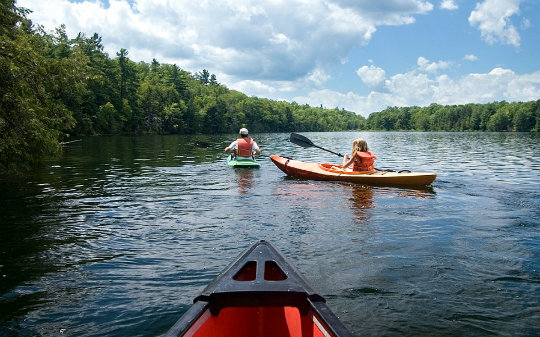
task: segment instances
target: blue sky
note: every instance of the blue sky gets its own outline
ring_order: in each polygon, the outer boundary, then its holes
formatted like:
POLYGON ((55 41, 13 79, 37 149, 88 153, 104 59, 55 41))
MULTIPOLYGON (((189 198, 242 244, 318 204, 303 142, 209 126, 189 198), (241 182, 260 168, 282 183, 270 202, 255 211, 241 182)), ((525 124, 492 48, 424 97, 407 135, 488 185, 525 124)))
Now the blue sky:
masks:
POLYGON ((526 101, 540 99, 540 0, 434 0, 224 0, 220 1, 164 0, 76 0, 18 0, 17 5, 32 10, 31 19, 50 31, 64 23, 71 38, 81 31, 89 35, 96 32, 102 37, 105 50, 112 58, 120 48, 127 48, 131 60, 150 62, 153 58, 163 63, 173 63, 193 73, 206 69, 215 74, 219 82, 249 95, 331 108, 344 108, 365 116, 390 106, 425 106, 432 103, 449 104, 482 103, 497 101, 526 101))

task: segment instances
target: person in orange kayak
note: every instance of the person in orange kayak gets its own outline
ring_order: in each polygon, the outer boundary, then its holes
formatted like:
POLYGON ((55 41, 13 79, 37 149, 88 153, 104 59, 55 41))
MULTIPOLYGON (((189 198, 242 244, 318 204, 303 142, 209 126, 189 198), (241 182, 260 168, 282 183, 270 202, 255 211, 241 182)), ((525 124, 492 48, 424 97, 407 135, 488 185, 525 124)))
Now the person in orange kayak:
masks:
POLYGON ((348 166, 353 165, 353 171, 374 171, 374 164, 376 157, 373 153, 369 151, 367 143, 364 139, 358 138, 353 141, 352 150, 351 154, 345 154, 342 165, 343 169, 347 168, 348 166))
POLYGON ((255 158, 253 157, 261 152, 261 151, 257 144, 253 139, 249 137, 247 128, 241 128, 239 132, 239 136, 237 140, 233 141, 229 146, 225 148, 225 152, 234 151, 234 154, 240 157, 249 158, 255 158))

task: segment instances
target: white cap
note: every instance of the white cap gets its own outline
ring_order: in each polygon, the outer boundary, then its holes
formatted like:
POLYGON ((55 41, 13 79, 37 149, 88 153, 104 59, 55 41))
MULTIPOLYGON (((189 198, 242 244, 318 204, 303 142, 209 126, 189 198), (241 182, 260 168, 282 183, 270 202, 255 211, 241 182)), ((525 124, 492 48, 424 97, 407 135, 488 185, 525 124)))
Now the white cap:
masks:
POLYGON ((241 128, 239 132, 240 135, 248 135, 248 129, 244 128, 241 128))

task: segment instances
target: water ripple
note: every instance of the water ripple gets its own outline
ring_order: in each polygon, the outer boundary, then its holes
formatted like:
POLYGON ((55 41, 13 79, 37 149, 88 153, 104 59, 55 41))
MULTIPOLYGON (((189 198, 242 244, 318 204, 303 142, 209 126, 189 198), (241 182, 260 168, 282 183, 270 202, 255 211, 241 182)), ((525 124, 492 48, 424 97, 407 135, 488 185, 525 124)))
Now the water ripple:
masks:
POLYGON ((62 159, 18 179, 0 179, 0 313, 0 335, 13 336, 43 335, 90 336, 160 335, 190 306, 192 299, 241 251, 257 239, 267 239, 276 244, 327 299, 332 309, 356 335, 461 335, 537 335, 540 330, 540 236, 540 151, 538 134, 493 133, 403 133, 347 132, 305 134, 315 143, 335 151, 348 152, 352 140, 362 135, 376 154, 378 167, 438 172, 433 186, 417 189, 366 186, 346 183, 309 181, 288 178, 272 164, 268 157, 272 152, 307 161, 340 162, 340 158, 320 150, 299 148, 288 142, 288 134, 255 135, 263 151, 260 170, 234 170, 226 167, 223 149, 231 140, 231 135, 87 138, 69 148, 62 159), (196 147, 196 141, 211 144, 204 148, 196 147))

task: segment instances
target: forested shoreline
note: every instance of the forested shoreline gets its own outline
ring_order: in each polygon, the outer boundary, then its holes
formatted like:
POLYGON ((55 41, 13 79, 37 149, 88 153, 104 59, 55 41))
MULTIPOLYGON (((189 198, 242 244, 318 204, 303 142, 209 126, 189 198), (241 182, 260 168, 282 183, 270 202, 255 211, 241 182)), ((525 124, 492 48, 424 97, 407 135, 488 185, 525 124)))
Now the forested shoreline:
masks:
POLYGON ((131 61, 127 49, 122 49, 112 57, 105 53, 101 37, 97 34, 90 36, 80 33, 74 39, 67 36, 65 26, 59 26, 53 34, 27 20, 28 10, 15 6, 15 0, 0 0, 0 81, 0 171, 15 170, 30 166, 46 157, 61 152, 61 144, 87 135, 233 133, 245 125, 254 133, 268 132, 367 130, 474 131, 539 131, 539 101, 520 103, 501 102, 458 106, 439 106, 401 108, 395 107, 372 113, 367 119, 350 111, 336 108, 330 109, 248 96, 219 83, 217 77, 205 69, 193 74, 174 64, 161 63, 154 59, 151 63, 131 61))
POLYGON ((522 132, 540 132, 540 100, 536 101, 507 103, 506 101, 483 104, 445 105, 433 104, 427 107, 389 107, 382 111, 370 114, 367 120, 369 130, 400 131, 482 131, 503 132, 507 131, 522 132))

